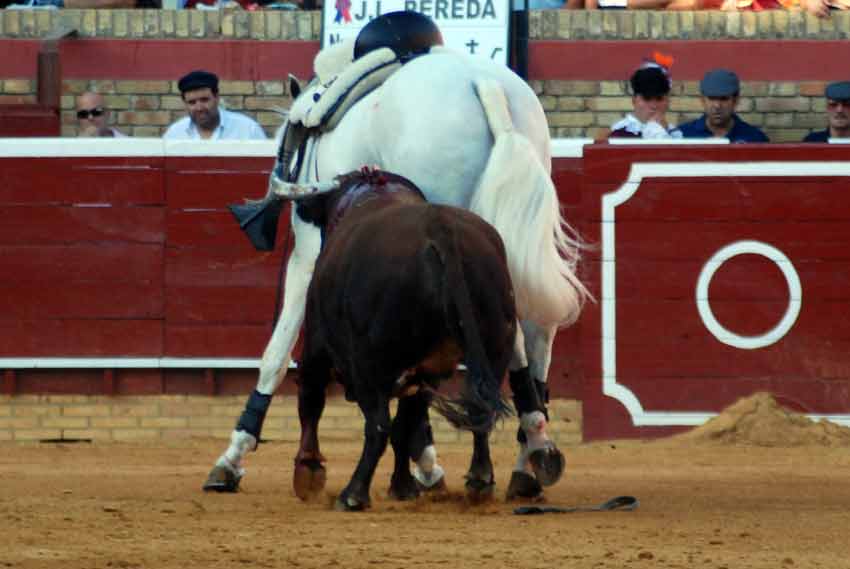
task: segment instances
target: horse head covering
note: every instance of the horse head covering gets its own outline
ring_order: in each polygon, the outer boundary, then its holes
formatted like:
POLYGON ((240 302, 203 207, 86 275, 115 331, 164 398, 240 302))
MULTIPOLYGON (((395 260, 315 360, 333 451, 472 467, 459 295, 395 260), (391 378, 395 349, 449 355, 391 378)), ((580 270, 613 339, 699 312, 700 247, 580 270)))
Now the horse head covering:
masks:
POLYGON ((354 49, 354 60, 378 48, 389 47, 402 62, 422 54, 427 53, 432 46, 445 44, 438 26, 427 16, 416 11, 403 10, 384 14, 370 21, 359 33, 356 39, 354 49))

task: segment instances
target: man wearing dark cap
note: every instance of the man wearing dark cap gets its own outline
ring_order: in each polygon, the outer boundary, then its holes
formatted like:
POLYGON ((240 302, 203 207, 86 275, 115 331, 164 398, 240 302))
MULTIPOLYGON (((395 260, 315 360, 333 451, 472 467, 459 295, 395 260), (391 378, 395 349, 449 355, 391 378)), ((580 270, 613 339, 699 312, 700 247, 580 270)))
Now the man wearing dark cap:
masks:
POLYGON ((769 142, 768 137, 759 129, 742 120, 735 112, 739 100, 740 84, 738 77, 734 72, 724 69, 715 69, 706 73, 700 83, 701 98, 705 113, 700 117, 692 121, 682 124, 680 128, 685 138, 727 138, 734 143, 769 142))
POLYGON ((219 106, 218 77, 213 73, 198 70, 190 72, 179 80, 177 85, 189 116, 178 120, 169 127, 163 135, 165 139, 223 140, 230 139, 267 139, 266 134, 257 122, 245 115, 229 111, 219 106))
POLYGON ((630 82, 632 95, 633 112, 612 126, 609 136, 615 138, 671 139, 672 138, 682 138, 681 132, 667 121, 666 115, 669 104, 669 95, 671 87, 671 82, 666 67, 651 61, 647 61, 631 75, 630 82))
POLYGON ((812 132, 804 138, 803 142, 828 142, 830 138, 850 138, 850 81, 829 83, 825 91, 828 128, 824 130, 812 132))

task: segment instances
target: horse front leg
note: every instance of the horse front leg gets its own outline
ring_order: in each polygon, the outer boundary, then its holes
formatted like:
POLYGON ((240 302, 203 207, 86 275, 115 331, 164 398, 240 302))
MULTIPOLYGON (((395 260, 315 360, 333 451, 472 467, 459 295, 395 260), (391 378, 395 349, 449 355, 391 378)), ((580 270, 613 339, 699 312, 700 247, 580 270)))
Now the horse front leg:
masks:
POLYGON ((257 386, 251 394, 231 436, 230 445, 216 462, 203 486, 203 491, 236 492, 245 473, 241 463, 249 451, 256 449, 265 417, 273 395, 283 381, 291 360, 291 355, 304 317, 307 291, 321 246, 321 236, 318 228, 300 219, 293 208, 292 227, 295 233, 295 247, 288 261, 282 312, 261 360, 257 386))
POLYGON ((362 393, 361 386, 356 386, 358 403, 365 417, 365 437, 363 449, 360 459, 350 481, 340 494, 335 503, 335 509, 343 511, 361 511, 371 506, 370 493, 371 483, 378 463, 386 448, 389 438, 391 427, 391 422, 388 397, 382 394, 371 393, 367 394, 362 393))
POLYGON ((565 465, 564 456, 547 434, 548 412, 545 404, 549 401, 546 379, 551 359, 551 353, 556 327, 541 327, 525 320, 518 331, 514 356, 510 367, 509 380, 520 424, 517 437, 520 449, 507 494, 507 499, 520 498, 542 499, 542 487, 553 485, 561 478, 565 465), (528 470, 532 471, 534 476, 529 475, 528 470))

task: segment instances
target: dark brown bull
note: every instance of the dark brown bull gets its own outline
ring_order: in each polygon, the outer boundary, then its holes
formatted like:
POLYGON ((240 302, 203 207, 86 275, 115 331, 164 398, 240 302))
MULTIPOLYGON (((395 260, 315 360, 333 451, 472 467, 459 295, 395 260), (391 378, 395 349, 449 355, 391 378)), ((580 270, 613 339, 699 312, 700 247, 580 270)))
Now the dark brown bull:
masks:
POLYGON ((298 205, 326 230, 325 241, 308 292, 303 350, 299 374, 299 414, 302 429, 294 482, 296 493, 304 498, 324 487, 325 474, 318 442, 318 425, 325 403, 326 386, 334 379, 343 384, 348 399, 357 402, 365 417, 365 440, 362 454, 352 478, 337 500, 338 509, 359 510, 368 507, 370 483, 379 460, 391 440, 396 460, 389 493, 402 500, 419 494, 409 468, 414 437, 427 420, 427 408, 432 405, 454 425, 474 432, 474 451, 467 479, 467 490, 476 498, 493 490, 493 470, 487 438, 495 421, 509 412, 499 390, 513 352, 517 317, 504 248, 498 233, 478 216, 461 209, 427 203, 410 181, 388 173, 365 171, 340 178, 342 188, 298 205), (468 369, 459 395, 454 400, 435 392, 441 380, 451 377, 461 360, 468 369), (396 418, 391 420, 389 402, 392 397, 400 397, 396 418))

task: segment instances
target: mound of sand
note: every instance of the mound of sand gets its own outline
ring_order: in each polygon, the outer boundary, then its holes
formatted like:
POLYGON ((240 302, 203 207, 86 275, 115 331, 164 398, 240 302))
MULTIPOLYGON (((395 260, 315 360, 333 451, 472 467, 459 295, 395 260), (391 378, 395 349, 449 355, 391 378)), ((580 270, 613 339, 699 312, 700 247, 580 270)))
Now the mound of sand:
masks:
POLYGON ((761 392, 739 400, 715 417, 698 427, 674 437, 678 440, 690 442, 706 442, 726 444, 749 444, 759 446, 778 447, 816 445, 830 447, 850 446, 850 429, 825 420, 813 421, 804 415, 798 414, 780 406, 770 393, 761 392))

